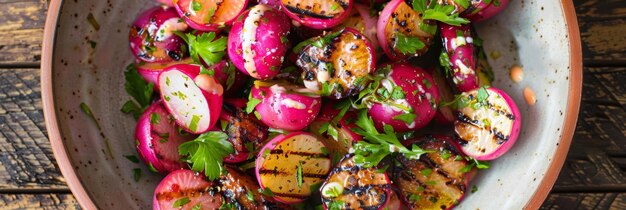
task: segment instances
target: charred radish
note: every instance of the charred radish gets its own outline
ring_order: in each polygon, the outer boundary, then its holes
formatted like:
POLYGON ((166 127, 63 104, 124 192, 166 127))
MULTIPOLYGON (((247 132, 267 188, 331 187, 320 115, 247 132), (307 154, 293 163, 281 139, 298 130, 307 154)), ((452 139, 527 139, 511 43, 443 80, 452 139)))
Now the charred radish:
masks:
POLYGON ((190 27, 200 31, 217 31, 231 24, 247 6, 248 0, 175 0, 175 7, 178 13, 190 27))
POLYGON ((349 14, 353 6, 354 0, 324 0, 320 1, 300 0, 280 0, 280 5, 282 9, 290 18, 298 23, 310 28, 317 29, 327 29, 335 26, 341 23, 349 14))
POLYGON ((153 201, 153 210, 175 210, 182 209, 186 210, 199 209, 219 209, 224 201, 218 190, 213 183, 205 181, 203 176, 190 170, 182 169, 170 173, 161 181, 154 192, 153 201))
POLYGON ((253 114, 249 114, 245 112, 245 99, 238 103, 236 102, 227 101, 223 104, 220 119, 222 123, 224 123, 223 129, 228 136, 228 141, 232 143, 235 151, 236 152, 224 159, 225 162, 232 163, 238 163, 250 159, 256 149, 260 148, 262 142, 268 138, 268 127, 259 122, 253 114))
POLYGON ((186 45, 182 39, 174 34, 174 32, 183 32, 188 28, 187 24, 178 22, 179 17, 173 8, 163 7, 154 7, 142 13, 132 24, 129 35, 130 48, 135 57, 145 62, 168 62, 181 60, 185 55, 183 50, 186 45))

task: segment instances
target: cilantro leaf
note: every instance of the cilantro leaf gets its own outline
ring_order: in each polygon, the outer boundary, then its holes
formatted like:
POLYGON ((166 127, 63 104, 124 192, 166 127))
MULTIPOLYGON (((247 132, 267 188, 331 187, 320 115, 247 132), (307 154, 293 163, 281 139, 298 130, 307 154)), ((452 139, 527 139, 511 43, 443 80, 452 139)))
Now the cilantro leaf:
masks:
POLYGON ((396 41, 395 46, 402 54, 414 54, 419 50, 423 49, 426 45, 425 44, 422 40, 417 37, 407 36, 399 32, 398 32, 396 37, 396 41))
POLYGON ((185 161, 191 164, 191 170, 198 172, 204 172, 208 179, 213 180, 219 177, 223 170, 223 161, 224 157, 234 152, 233 145, 227 141, 228 136, 224 132, 215 131, 202 134, 192 141, 185 142, 178 147, 180 156, 188 156, 185 161))
POLYGON ((125 90, 134 100, 130 100, 126 102, 123 106, 121 110, 124 113, 132 113, 135 118, 137 119, 147 107, 151 104, 153 95, 154 85, 145 81, 138 72, 135 63, 128 65, 124 73, 126 82, 125 83, 125 90))
POLYGON ((223 36, 216 39, 216 34, 213 32, 210 32, 197 35, 190 33, 185 34, 185 40, 188 44, 190 56, 196 63, 200 63, 200 58, 209 65, 212 65, 219 62, 225 54, 227 43, 227 38, 223 36))

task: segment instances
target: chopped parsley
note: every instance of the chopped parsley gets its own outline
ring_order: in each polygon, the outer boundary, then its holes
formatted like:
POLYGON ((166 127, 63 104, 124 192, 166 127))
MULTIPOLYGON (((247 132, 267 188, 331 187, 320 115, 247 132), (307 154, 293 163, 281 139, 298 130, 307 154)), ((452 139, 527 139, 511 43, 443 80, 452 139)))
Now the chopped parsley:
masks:
POLYGON ((188 197, 184 197, 179 199, 174 202, 172 207, 175 208, 179 208, 190 202, 191 202, 189 198, 188 197))
POLYGON ((121 110, 124 113, 130 113, 137 119, 143 112, 152 102, 153 92, 155 86, 151 83, 146 82, 138 72, 135 64, 134 63, 127 66, 124 73, 125 77, 125 91, 135 100, 128 100, 123 106, 121 110))
POLYGON ((426 45, 425 44, 420 38, 411 36, 406 36, 398 31, 396 38, 396 42, 395 45, 396 49, 400 51, 403 54, 415 54, 418 50, 422 50, 426 45))

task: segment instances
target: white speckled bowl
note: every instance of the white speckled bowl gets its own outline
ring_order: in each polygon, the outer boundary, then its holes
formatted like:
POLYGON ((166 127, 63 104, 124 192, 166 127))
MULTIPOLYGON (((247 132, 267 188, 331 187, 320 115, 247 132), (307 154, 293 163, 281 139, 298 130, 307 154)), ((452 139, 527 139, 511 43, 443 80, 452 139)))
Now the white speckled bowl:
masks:
MULTIPOLYGON (((51 143, 58 163, 72 191, 82 206, 87 209, 150 209, 153 190, 161 177, 151 174, 143 165, 130 162, 123 156, 136 154, 133 144, 134 119, 119 112, 120 107, 129 98, 123 88, 123 69, 132 59, 128 46, 128 31, 131 22, 139 12, 154 5, 150 0, 125 1, 119 0, 95 1, 71 1, 51 0, 43 44, 42 87, 45 117, 51 143), (88 104, 103 128, 101 133, 91 119, 80 111, 80 102, 88 104), (139 182, 133 181, 132 168, 143 168, 144 174, 139 182), (86 19, 91 12, 100 25, 100 30, 95 30, 86 19), (109 156, 105 145, 108 140, 113 154, 109 156), (97 42, 95 49, 90 46, 91 41, 97 42)), ((504 13, 478 26, 479 33, 485 41, 487 52, 498 51, 503 55, 498 60, 490 60, 497 77, 494 86, 502 88, 512 96, 519 106, 524 119, 522 133, 516 145, 503 157, 492 163, 492 168, 487 171, 481 171, 472 184, 479 186, 479 191, 469 194, 458 208, 463 209, 503 209, 538 208, 548 194, 563 164, 574 130, 579 106, 582 77, 580 39, 572 2, 567 0, 555 1, 526 0, 522 1, 513 1, 504 13), (519 84, 512 83, 508 78, 508 68, 515 63, 525 68, 525 79, 519 84), (523 101, 522 92, 523 87, 530 87, 536 91, 538 103, 530 107, 523 101)))

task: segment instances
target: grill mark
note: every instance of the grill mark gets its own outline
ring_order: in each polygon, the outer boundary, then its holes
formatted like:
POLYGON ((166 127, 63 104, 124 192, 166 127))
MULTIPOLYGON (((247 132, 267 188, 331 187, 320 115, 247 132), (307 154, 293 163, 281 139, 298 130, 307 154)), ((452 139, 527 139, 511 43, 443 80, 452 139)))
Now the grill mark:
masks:
POLYGON ((217 190, 209 186, 210 187, 200 188, 193 188, 189 189, 179 190, 175 192, 168 192, 158 193, 156 196, 157 200, 165 200, 163 199, 170 200, 175 198, 186 197, 198 197, 207 194, 212 196, 213 195, 218 192, 217 191, 217 190))
POLYGON ((389 184, 369 184, 362 186, 358 186, 348 187, 344 188, 344 190, 342 194, 346 195, 347 194, 352 194, 356 195, 357 193, 357 191, 366 192, 372 189, 377 188, 381 188, 382 191, 385 188, 389 188, 389 184))
POLYGON ((487 103, 487 107, 491 110, 505 116, 509 119, 513 121, 515 120, 515 116, 511 113, 508 112, 501 109, 496 108, 494 105, 488 102, 487 103))
MULTIPOLYGON (((463 113, 459 112, 457 116, 457 120, 458 120, 462 123, 467 124, 472 126, 483 130, 487 130, 491 133, 493 137, 497 138, 500 140, 496 140, 496 143, 501 144, 509 140, 509 136, 505 136, 502 132, 497 130, 496 128, 492 128, 491 130, 480 125, 479 125, 477 120, 473 120, 468 116, 464 115, 463 113), (502 143, 498 143, 498 142, 500 142, 502 143)), ((468 141, 459 137, 459 139, 463 139, 466 143, 468 141)))
MULTIPOLYGON (((260 169, 259 172, 259 174, 269 174, 278 175, 289 176, 293 175, 286 172, 282 171, 267 169, 260 169)), ((322 174, 306 173, 302 173, 302 177, 313 178, 324 179, 326 178, 326 174, 322 174)))
POLYGON ((270 150, 270 154, 275 154, 279 155, 283 154, 288 155, 293 155, 309 157, 314 158, 327 158, 330 156, 325 154, 319 153, 308 152, 296 151, 287 151, 285 154, 284 150, 280 149, 270 150))
POLYGON ((285 5, 289 11, 299 14, 308 16, 321 19, 331 19, 335 17, 333 16, 328 16, 320 14, 315 13, 308 10, 301 9, 290 5, 285 5))

